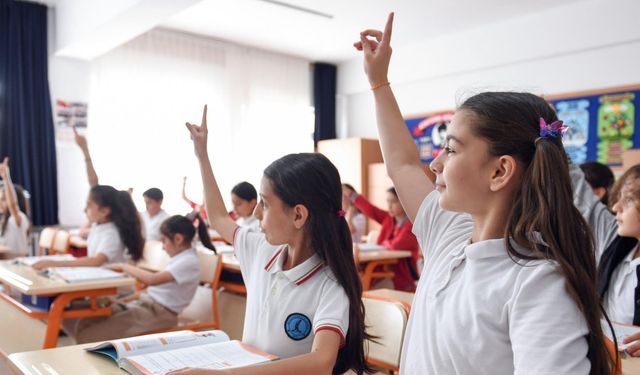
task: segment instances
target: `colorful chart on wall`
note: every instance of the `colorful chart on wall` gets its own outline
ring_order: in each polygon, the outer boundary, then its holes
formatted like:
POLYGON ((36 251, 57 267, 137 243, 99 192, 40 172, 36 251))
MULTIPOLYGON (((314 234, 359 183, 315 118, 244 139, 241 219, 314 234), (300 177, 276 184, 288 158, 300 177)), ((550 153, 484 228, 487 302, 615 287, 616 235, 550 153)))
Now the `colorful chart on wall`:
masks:
POLYGON ((418 149, 422 163, 430 163, 441 151, 445 142, 447 128, 453 115, 453 111, 432 114, 425 116, 405 119, 406 124, 413 137, 418 149))
POLYGON ((635 111, 640 105, 640 90, 629 90, 603 94, 551 100, 558 113, 558 117, 568 125, 569 129, 564 139, 566 150, 574 163, 581 163, 594 160, 613 166, 622 166, 622 151, 640 146, 640 132, 636 130, 636 120, 635 111))
MULTIPOLYGON (((594 91, 588 94, 563 95, 561 99, 555 99, 551 96, 549 100, 556 109, 558 116, 569 128, 563 139, 567 152, 574 163, 580 164, 586 161, 597 161, 614 167, 622 165, 622 151, 632 148, 640 148, 640 123, 636 118, 635 112, 640 106, 640 86, 594 91)), ((446 130, 454 111, 443 112, 405 118, 405 123, 412 135, 417 146, 423 163, 429 163, 441 152, 446 135, 446 130)))

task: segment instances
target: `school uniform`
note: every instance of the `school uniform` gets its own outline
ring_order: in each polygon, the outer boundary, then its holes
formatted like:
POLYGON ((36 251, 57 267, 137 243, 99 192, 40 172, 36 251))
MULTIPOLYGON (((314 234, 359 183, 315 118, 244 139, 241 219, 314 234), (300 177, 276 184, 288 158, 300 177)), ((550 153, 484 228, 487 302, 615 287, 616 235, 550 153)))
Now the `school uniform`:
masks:
POLYGON ((260 232, 260 221, 253 215, 246 218, 240 217, 234 221, 241 227, 249 227, 252 231, 259 232, 260 232))
POLYGON ((156 241, 160 240, 160 227, 163 222, 171 216, 163 209, 153 216, 150 216, 149 212, 145 211, 141 212, 141 216, 144 226, 146 240, 152 240, 156 241))
MULTIPOLYGON (((413 229, 424 252, 425 266, 415 295, 403 345, 400 367, 401 374, 472 374, 476 375, 527 374, 589 374, 588 345, 586 338, 588 328, 582 314, 566 289, 565 280, 555 262, 544 260, 529 261, 511 258, 507 252, 504 238, 471 243, 473 220, 469 214, 444 211, 438 206, 439 193, 434 191, 425 198, 418 211, 413 229)), ((517 251, 527 254, 527 250, 516 245, 517 251)))
POLYGON ((412 224, 408 219, 398 222, 387 212, 373 205, 362 196, 359 196, 352 202, 363 214, 381 224, 380 233, 377 240, 377 244, 391 250, 406 250, 411 251, 411 257, 400 260, 395 267, 394 284, 395 289, 406 291, 413 291, 415 287, 414 281, 418 279, 417 268, 417 261, 419 257, 419 248, 417 240, 415 236, 412 232, 412 224))
POLYGON ((598 262, 598 290, 606 312, 611 320, 621 323, 640 325, 640 258, 632 259, 638 247, 638 239, 617 235, 617 225, 615 217, 593 192, 584 177, 584 173, 578 166, 572 165, 570 171, 574 192, 574 203, 590 226, 594 237, 596 262, 598 262))
POLYGON ((21 225, 18 226, 14 216, 7 213, 9 215, 4 232, 0 236, 0 243, 10 249, 10 256, 26 256, 28 253, 28 232, 30 225, 29 219, 23 212, 19 211, 17 212, 21 219, 21 225))
POLYGON ((316 333, 322 330, 330 330, 339 334, 343 343, 349 328, 349 301, 344 291, 329 269, 316 254, 301 264, 287 271, 282 268, 287 252, 286 246, 272 246, 267 242, 263 233, 253 232, 248 228, 239 227, 236 231, 233 243, 247 290, 247 298, 243 336, 243 341, 259 350, 285 358, 309 353, 316 333))
POLYGON ((177 315, 190 304, 197 289, 200 278, 200 267, 196 249, 187 249, 171 257, 164 271, 170 272, 175 280, 164 284, 149 286, 146 291, 141 294, 139 299, 125 303, 119 303, 112 305, 112 315, 107 317, 101 317, 80 319, 72 330, 72 334, 75 338, 77 343, 83 343, 128 337, 142 334, 150 331, 178 326, 177 315))
POLYGON ((127 261, 125 254, 125 246, 121 239, 120 235, 116 226, 112 221, 100 224, 93 224, 87 240, 87 254, 90 258, 100 253, 105 255, 107 258, 107 264, 112 263, 126 263, 127 261))

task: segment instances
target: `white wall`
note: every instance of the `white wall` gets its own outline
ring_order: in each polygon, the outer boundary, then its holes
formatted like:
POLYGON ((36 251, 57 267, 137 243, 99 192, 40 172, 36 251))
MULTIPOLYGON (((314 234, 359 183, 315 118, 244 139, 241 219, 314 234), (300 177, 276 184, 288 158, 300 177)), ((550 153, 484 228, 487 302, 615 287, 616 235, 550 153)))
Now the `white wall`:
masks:
MULTIPOLYGON (((454 108, 459 99, 476 90, 501 89, 525 90, 543 94, 555 94, 597 88, 640 83, 640 30, 637 26, 637 16, 640 12, 640 2, 633 0, 593 0, 570 4, 545 11, 488 25, 484 27, 444 36, 409 46, 394 48, 389 77, 403 114, 409 115, 454 108)), ((338 122, 339 136, 377 137, 373 101, 362 66, 362 57, 358 56, 339 66, 338 80, 338 122)), ((396 23, 402 22, 402 14, 396 14, 396 23)))

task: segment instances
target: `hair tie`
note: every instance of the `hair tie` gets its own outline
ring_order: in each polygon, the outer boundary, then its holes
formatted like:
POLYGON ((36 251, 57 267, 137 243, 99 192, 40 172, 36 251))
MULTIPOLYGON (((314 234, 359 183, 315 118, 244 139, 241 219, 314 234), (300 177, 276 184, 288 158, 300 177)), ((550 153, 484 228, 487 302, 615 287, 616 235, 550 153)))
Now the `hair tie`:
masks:
POLYGON ((340 217, 344 217, 346 215, 346 211, 342 209, 341 209, 337 211, 337 216, 340 217))
POLYGON ((561 139, 568 129, 568 127, 563 124, 563 121, 559 120, 555 121, 548 125, 545 120, 541 117, 539 121, 540 130, 539 134, 540 138, 538 138, 535 142, 537 143, 538 139, 545 138, 556 138, 560 137, 561 139))

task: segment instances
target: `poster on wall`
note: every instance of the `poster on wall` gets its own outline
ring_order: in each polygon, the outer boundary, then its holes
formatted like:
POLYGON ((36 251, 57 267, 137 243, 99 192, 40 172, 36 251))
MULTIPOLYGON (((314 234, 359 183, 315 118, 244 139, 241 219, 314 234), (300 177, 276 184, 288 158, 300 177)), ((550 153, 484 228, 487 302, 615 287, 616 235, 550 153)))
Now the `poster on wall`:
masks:
POLYGON ((440 113, 432 114, 426 116, 409 118, 405 119, 405 123, 410 132, 413 137, 419 152, 422 163, 430 163, 443 149, 446 139, 447 128, 454 114, 453 110, 440 113))
POLYGON ((87 126, 87 103, 83 102, 73 102, 57 99, 55 109, 56 139, 60 141, 73 141, 74 137, 73 128, 76 128, 81 133, 85 133, 87 126))

